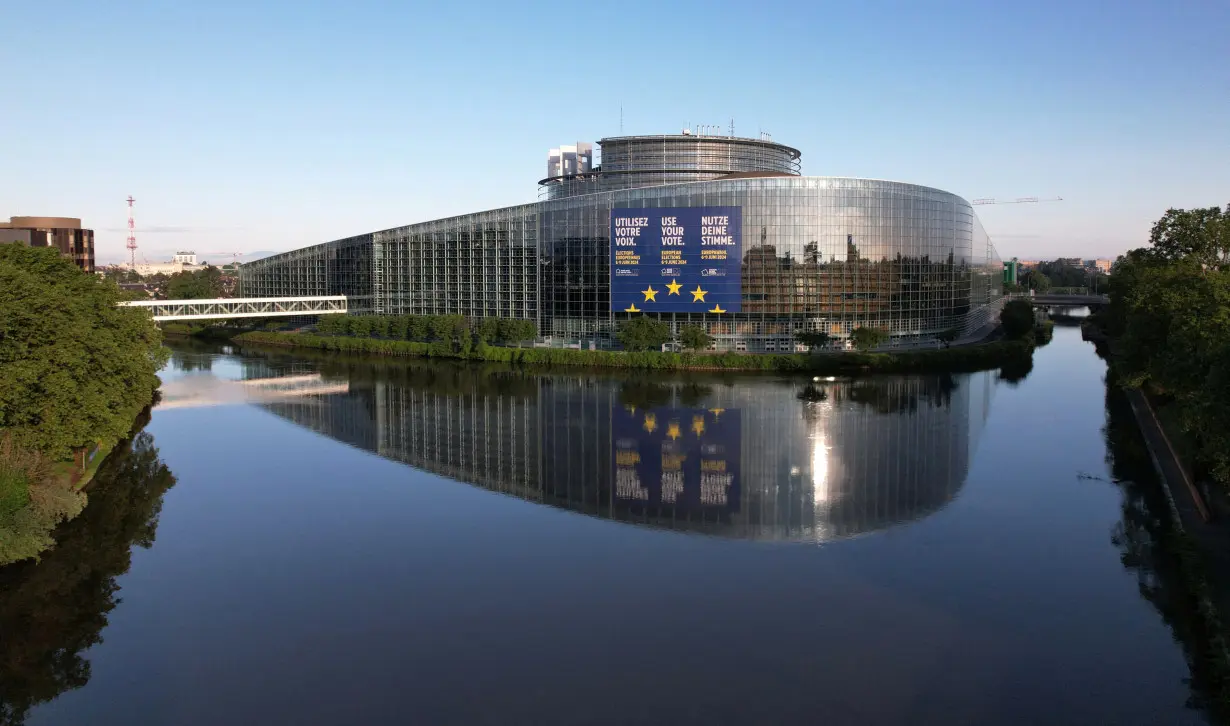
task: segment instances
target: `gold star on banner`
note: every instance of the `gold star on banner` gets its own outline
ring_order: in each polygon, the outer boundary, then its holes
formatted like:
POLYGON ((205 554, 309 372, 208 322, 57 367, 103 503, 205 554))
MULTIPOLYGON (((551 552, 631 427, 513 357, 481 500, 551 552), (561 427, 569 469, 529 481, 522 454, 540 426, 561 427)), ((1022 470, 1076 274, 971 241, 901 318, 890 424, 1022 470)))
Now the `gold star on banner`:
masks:
POLYGON ((693 296, 693 302, 699 301, 701 302, 705 302, 705 296, 707 293, 707 291, 702 290, 700 286, 698 285, 697 289, 691 292, 693 296))
POLYGON ((625 407, 629 414, 634 415, 637 410, 635 405, 631 404, 627 404, 625 407))
POLYGON ((650 413, 645 415, 644 419, 643 428, 647 433, 652 433, 657 429, 656 416, 650 413))
POLYGON ((640 309, 636 308, 634 303, 629 306, 629 307, 625 309, 625 312, 631 312, 629 313, 638 312, 642 312, 640 309))
POLYGON ((697 415, 693 417, 692 426, 692 430, 699 438, 704 432, 705 426, 703 416, 697 415))
POLYGON ((680 295, 681 284, 677 283, 677 280, 673 279, 671 280, 673 281, 665 286, 668 290, 668 295, 680 295))
POLYGON ((715 304, 714 308, 707 312, 714 313, 723 313, 728 312, 721 308, 719 304, 715 304))
POLYGON ((678 439, 681 435, 678 421, 671 421, 668 426, 667 436, 674 440, 678 439))
POLYGON ((724 413, 724 408, 713 408, 708 411, 713 414, 715 418, 715 420, 719 418, 722 413, 724 413))
POLYGON ((645 301, 652 301, 657 302, 655 297, 658 291, 652 288, 652 286, 648 286, 646 290, 640 292, 645 295, 645 301))

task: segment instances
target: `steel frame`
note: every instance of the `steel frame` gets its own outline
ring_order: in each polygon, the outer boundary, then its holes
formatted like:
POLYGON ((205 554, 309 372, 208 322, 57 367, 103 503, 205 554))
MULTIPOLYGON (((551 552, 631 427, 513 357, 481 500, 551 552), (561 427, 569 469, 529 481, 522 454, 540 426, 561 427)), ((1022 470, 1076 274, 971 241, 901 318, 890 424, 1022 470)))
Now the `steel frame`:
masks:
POLYGON ((156 300, 119 302, 120 306, 148 308, 156 321, 177 320, 242 318, 326 314, 344 314, 348 312, 348 296, 325 296, 191 300, 156 300))

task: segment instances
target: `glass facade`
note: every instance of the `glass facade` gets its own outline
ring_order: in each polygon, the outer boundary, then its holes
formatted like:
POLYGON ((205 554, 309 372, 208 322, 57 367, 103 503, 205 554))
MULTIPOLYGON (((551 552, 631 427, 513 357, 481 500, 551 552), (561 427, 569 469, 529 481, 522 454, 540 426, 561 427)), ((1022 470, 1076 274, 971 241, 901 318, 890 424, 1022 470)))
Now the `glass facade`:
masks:
POLYGON ((345 295, 351 298, 349 306, 352 312, 371 312, 373 308, 374 279, 373 258, 373 233, 315 245, 246 263, 240 267, 241 295, 249 297, 283 297, 345 295))
POLYGON ((822 330, 841 344, 856 327, 877 327, 890 333, 890 345, 931 345, 937 333, 953 329, 971 337, 993 324, 1002 301, 1002 263, 969 202, 945 191, 900 182, 796 175, 798 151, 771 142, 687 137, 633 137, 602 140, 603 168, 589 190, 607 185, 607 166, 629 173, 613 175, 638 185, 572 196, 563 193, 541 202, 417 224, 319 245, 245 264, 240 272, 245 297, 340 294, 358 297, 353 309, 389 314, 460 314, 472 317, 508 317, 533 319, 545 341, 552 345, 612 348, 617 325, 630 314, 610 311, 610 221, 612 209, 733 206, 742 208, 742 312, 731 314, 660 314, 670 325, 700 324, 716 338, 715 349, 765 352, 798 350, 795 333, 822 330), (709 175, 708 180, 661 183, 678 174, 709 175))

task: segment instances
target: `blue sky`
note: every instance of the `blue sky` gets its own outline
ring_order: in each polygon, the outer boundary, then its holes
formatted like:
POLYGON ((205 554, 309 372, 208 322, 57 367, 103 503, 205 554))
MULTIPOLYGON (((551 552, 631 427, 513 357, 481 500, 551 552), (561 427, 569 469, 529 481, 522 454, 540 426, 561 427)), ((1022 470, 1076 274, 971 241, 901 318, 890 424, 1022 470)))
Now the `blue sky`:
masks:
POLYGON ((1064 197, 1062 202, 977 208, 1003 257, 1110 256, 1145 242, 1151 222, 1167 209, 1230 203, 1230 4, 1222 0, 1155 2, 695 2, 527 3, 271 2, 38 2, 0 3, 0 99, 0 215, 78 216, 96 230, 99 262, 124 259, 125 196, 135 196, 140 250, 151 262, 180 247, 203 252, 281 250, 382 228, 534 200, 549 147, 619 134, 621 105, 626 133, 676 133, 686 124, 734 125, 737 136, 769 131, 774 140, 801 148, 804 174, 894 179, 937 187, 968 198, 1064 197))

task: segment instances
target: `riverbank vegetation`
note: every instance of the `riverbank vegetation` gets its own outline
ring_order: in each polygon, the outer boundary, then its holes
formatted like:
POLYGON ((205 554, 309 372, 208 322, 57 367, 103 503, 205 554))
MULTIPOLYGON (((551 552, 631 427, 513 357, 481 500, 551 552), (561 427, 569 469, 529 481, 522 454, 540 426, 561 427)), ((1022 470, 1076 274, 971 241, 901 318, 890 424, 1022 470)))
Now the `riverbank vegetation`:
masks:
POLYGON ((315 334, 255 331, 235 336, 235 342, 346 352, 519 364, 672 370, 792 371, 831 374, 967 371, 1004 367, 1010 380, 1019 380, 1028 370, 1033 347, 1049 339, 1049 328, 1036 327, 1030 302, 1018 300, 1007 303, 1001 316, 1006 338, 985 344, 948 348, 957 331, 944 334, 944 348, 872 352, 889 338, 885 330, 860 326, 851 335, 858 352, 840 352, 825 350, 831 339, 824 333, 801 334, 798 341, 811 347, 812 353, 755 354, 703 352, 713 340, 700 326, 681 326, 678 345, 686 352, 662 351, 673 338, 668 324, 645 315, 622 322, 616 336, 624 351, 521 347, 537 335, 533 321, 491 318, 474 321, 459 315, 420 316, 338 315, 321 317, 315 334))
POLYGON ((1028 339, 1005 340, 969 347, 878 353, 762 354, 640 351, 628 352, 546 348, 512 348, 480 344, 461 348, 448 341, 425 342, 294 333, 252 332, 235 337, 238 343, 309 348, 332 351, 538 365, 559 365, 666 370, 712 370, 809 372, 826 374, 889 373, 978 370, 1008 365, 1029 359, 1034 344, 1028 339))
POLYGON ((1224 211, 1216 207, 1187 210, 1170 209, 1152 228, 1149 246, 1132 250, 1116 262, 1109 283, 1109 305, 1095 316, 1095 323, 1109 341, 1110 364, 1124 385, 1144 388, 1172 424, 1192 458, 1188 463, 1198 481, 1213 481, 1230 488, 1230 204, 1224 211))
POLYGON ((166 359, 159 332, 145 311, 115 306, 124 297, 115 283, 81 271, 53 249, 0 244, 0 458, 0 564, 32 556, 50 544, 50 532, 58 522, 79 514, 85 500, 79 492, 112 446, 128 435, 139 412, 152 402, 158 383, 156 373, 166 359))

